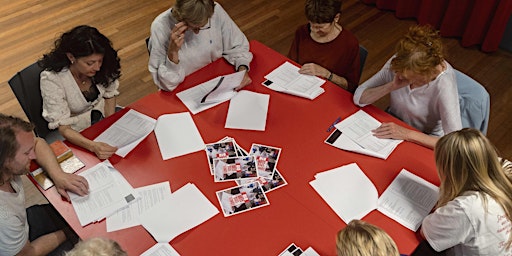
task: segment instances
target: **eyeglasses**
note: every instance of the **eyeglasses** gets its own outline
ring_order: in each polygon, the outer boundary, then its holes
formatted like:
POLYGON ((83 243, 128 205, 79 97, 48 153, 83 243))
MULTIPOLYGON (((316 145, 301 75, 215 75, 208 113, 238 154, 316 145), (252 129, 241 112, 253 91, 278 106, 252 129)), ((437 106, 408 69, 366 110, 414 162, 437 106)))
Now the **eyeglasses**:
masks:
POLYGON ((199 27, 193 26, 189 24, 187 24, 188 28, 195 31, 206 30, 211 28, 211 21, 209 17, 207 24, 201 27, 199 27))

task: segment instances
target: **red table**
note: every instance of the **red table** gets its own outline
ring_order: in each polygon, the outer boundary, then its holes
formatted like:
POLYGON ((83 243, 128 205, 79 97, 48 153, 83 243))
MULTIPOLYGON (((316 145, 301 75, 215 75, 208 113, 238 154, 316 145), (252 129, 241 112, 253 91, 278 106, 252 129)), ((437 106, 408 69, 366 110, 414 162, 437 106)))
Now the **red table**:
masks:
MULTIPOLYGON (((253 142, 283 148, 277 167, 289 184, 267 194, 271 205, 226 218, 220 213, 211 219, 169 242, 181 255, 276 255, 293 242, 304 249, 311 246, 322 255, 335 255, 335 233, 346 225, 330 208, 309 184, 316 173, 351 163, 356 162, 375 185, 380 195, 403 167, 434 184, 439 185, 432 150, 407 142, 400 144, 387 160, 383 160, 338 149, 323 143, 329 134, 326 130, 338 117, 344 118, 360 109, 352 103, 352 94, 329 82, 323 85, 325 92, 314 100, 310 100, 276 92, 261 85, 265 75, 288 59, 257 41, 251 41, 251 50, 254 55, 250 73, 253 83, 243 89, 271 95, 265 132, 228 129, 224 128, 228 106, 228 102, 194 115, 193 119, 206 143, 213 143, 226 136, 234 137, 239 145, 248 150, 253 142)), ((215 192, 235 185, 234 182, 224 183, 215 183, 209 171, 205 152, 198 152, 163 161, 153 132, 142 142, 125 159, 115 156, 110 159, 114 165, 135 188, 169 180, 173 192, 189 182, 194 183, 215 206, 221 211, 215 192)), ((82 238, 102 236, 114 239, 132 255, 138 255, 156 243, 144 228, 139 226, 110 233, 106 232, 105 220, 82 228, 70 203, 63 201, 54 188, 42 192, 78 234, 82 238)), ((189 76, 174 92, 159 92, 151 94, 128 106, 155 119, 164 114, 189 111, 174 94, 220 75, 232 73, 234 69, 224 59, 220 59, 189 76)), ((409 230, 377 211, 373 211, 362 220, 375 224, 388 232, 398 245, 401 253, 411 253, 419 242, 415 233, 409 230)), ((87 137, 93 139, 125 113, 125 109, 82 132, 87 137)), ((85 150, 72 146, 74 152, 89 168, 100 161, 85 150)), ((374 106, 368 106, 363 109, 380 121, 399 121, 374 106)))

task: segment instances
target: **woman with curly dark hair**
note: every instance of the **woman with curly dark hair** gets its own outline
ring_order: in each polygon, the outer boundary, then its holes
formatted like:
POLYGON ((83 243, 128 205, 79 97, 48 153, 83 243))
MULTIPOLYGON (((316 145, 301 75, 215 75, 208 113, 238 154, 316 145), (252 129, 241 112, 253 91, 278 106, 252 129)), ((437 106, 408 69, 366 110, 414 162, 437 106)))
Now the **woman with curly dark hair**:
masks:
POLYGON ((65 139, 94 153, 101 159, 105 159, 114 154, 117 148, 102 142, 95 142, 84 137, 79 132, 105 117, 112 115, 115 111, 116 97, 119 93, 120 62, 117 51, 113 49, 111 41, 95 28, 85 25, 80 25, 67 32, 63 33, 61 37, 55 41, 54 48, 50 53, 44 54, 43 58, 39 60, 39 64, 44 68, 40 80, 43 103, 43 116, 49 123, 49 129, 58 129, 65 139))

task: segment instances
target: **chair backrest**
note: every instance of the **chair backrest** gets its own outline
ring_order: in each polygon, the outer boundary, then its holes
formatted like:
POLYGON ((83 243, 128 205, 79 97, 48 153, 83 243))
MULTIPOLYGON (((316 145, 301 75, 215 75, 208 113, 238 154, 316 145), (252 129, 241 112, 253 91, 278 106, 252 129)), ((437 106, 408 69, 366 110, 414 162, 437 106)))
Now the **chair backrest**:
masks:
POLYGON ((149 55, 150 51, 149 44, 150 38, 151 37, 148 37, 145 39, 146 47, 149 55))
POLYGON ((489 94, 481 84, 465 74, 455 69, 458 92, 462 124, 462 128, 471 127, 480 130, 483 134, 487 133, 490 111, 490 98, 489 94))
POLYGON ((35 127, 35 132, 37 136, 44 138, 52 131, 48 127, 48 123, 42 116, 42 99, 40 87, 40 74, 43 69, 36 62, 20 71, 9 80, 8 82, 11 88, 23 110, 30 121, 35 127))
POLYGON ((364 46, 360 45, 359 46, 360 65, 360 78, 365 64, 365 63, 368 53, 367 49, 364 46))

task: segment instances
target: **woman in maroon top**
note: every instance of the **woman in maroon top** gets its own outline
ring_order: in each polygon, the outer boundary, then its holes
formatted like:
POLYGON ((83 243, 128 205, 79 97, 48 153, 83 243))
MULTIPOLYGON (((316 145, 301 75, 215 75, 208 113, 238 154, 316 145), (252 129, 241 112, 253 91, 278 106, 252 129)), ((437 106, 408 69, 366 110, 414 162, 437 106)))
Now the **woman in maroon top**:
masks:
POLYGON ((288 57, 300 64, 303 65, 299 72, 303 74, 314 75, 327 79, 352 93, 354 92, 359 82, 360 72, 359 49, 359 44, 357 38, 350 32, 342 27, 338 22, 340 18, 341 0, 306 0, 305 9, 305 13, 309 23, 301 26, 297 30, 289 52, 288 57))

